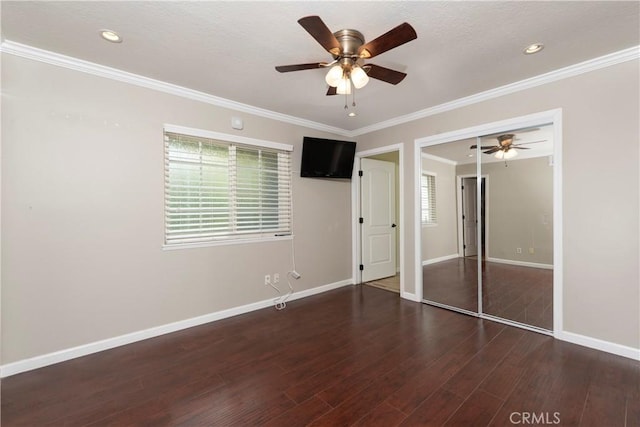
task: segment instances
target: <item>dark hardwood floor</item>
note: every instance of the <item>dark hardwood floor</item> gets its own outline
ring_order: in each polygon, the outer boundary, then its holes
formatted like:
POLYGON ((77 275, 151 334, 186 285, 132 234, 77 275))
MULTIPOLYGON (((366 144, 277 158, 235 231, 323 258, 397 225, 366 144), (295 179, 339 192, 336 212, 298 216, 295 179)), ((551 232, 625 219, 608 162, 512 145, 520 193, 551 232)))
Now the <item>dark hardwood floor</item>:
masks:
POLYGON ((595 426, 640 426, 639 362, 559 341, 543 335, 401 299, 394 293, 367 286, 351 286, 289 303, 284 311, 265 309, 2 379, 2 426, 127 426, 131 425, 242 426, 348 426, 442 425, 465 426, 544 424, 595 426))
MULTIPOLYGON (((484 261, 483 266, 483 313, 548 330, 553 330, 553 270, 510 265, 484 261)), ((423 293, 424 299, 474 312, 477 312, 478 303, 477 278, 477 258, 457 258, 429 265, 423 267, 423 293)))

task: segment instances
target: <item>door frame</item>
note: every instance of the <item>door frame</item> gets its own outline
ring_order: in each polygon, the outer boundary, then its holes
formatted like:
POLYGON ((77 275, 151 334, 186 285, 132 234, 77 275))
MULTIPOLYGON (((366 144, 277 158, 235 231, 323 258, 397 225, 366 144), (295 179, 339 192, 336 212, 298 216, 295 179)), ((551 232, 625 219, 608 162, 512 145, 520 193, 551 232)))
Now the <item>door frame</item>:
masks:
MULTIPOLYGON (((559 337, 563 331, 563 226, 562 219, 563 215, 562 176, 562 108, 550 110, 479 125, 425 137, 415 139, 413 146, 414 168, 414 200, 420 200, 421 155, 422 148, 439 144, 522 128, 539 126, 545 124, 552 124, 554 141, 553 154, 553 220, 554 224, 553 235, 553 262, 554 266, 553 277, 553 337, 559 337)), ((414 273, 415 295, 419 301, 423 301, 423 289, 421 255, 421 239, 414 239, 415 269, 414 273)), ((420 209, 414 207, 414 235, 420 235, 420 209)), ((478 317, 496 319, 490 316, 480 314, 478 317)), ((479 163, 476 175, 482 176, 479 163)))
POLYGON ((352 216, 352 279, 355 285, 361 282, 361 274, 359 268, 361 261, 361 256, 362 238, 358 220, 361 214, 360 198, 361 198, 358 172, 360 169, 360 159, 372 156, 393 152, 398 152, 398 194, 396 194, 396 204, 398 205, 399 215, 396 219, 399 229, 399 243, 396 249, 399 253, 399 263, 398 268, 400 272, 400 297, 407 298, 405 289, 404 246, 404 236, 406 231, 404 225, 404 176, 403 144, 393 144, 390 145, 364 151, 356 152, 352 177, 351 189, 352 197, 352 204, 351 208, 352 216))
MULTIPOLYGON (((464 252, 463 245, 464 247, 463 230, 462 213, 462 192, 461 187, 463 178, 477 178, 477 175, 467 174, 460 175, 456 175, 456 206, 458 214, 457 213, 458 241, 458 257, 464 257, 464 252)), ((488 237, 488 221, 485 220, 484 228, 485 238, 484 250, 481 252, 485 256, 488 251, 489 244, 488 237)), ((484 193, 488 193, 489 180, 487 175, 483 174, 479 178, 484 179, 485 185, 484 193)), ((488 218, 489 204, 487 199, 485 199, 485 217, 488 218)), ((482 246, 480 240, 478 244, 482 246)))

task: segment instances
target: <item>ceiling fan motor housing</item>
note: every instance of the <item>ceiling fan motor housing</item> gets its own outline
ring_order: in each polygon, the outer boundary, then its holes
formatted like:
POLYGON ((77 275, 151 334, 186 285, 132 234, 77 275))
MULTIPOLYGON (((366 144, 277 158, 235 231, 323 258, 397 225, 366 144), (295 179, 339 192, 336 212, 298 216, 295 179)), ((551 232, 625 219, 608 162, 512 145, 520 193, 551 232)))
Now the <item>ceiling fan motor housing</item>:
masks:
POLYGON ((358 50, 364 43, 364 38, 363 34, 356 30, 350 29, 344 29, 333 33, 340 44, 341 48, 341 52, 331 52, 336 60, 339 60, 342 65, 350 68, 358 62, 358 50))
POLYGON ((507 147, 511 145, 514 137, 516 135, 512 134, 505 134, 497 137, 499 144, 503 147, 507 147))

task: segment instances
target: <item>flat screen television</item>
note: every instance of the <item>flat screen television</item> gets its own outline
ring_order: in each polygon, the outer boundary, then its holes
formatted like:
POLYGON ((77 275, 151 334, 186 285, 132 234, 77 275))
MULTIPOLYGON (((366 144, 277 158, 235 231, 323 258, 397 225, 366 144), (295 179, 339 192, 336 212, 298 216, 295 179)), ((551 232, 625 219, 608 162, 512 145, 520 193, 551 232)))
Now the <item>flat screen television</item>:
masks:
POLYGON ((303 139, 303 144, 301 166, 301 177, 332 178, 340 178, 351 179, 356 147, 356 142, 325 139, 305 136, 303 139))

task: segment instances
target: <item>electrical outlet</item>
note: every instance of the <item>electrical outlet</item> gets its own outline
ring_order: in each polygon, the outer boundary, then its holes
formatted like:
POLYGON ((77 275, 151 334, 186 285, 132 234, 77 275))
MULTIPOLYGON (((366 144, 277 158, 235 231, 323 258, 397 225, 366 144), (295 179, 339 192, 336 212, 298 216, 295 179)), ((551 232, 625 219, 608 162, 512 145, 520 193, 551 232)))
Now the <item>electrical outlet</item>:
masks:
POLYGON ((532 254, 536 253, 535 252, 535 249, 532 247, 529 248, 529 253, 532 254))
POLYGON ((279 273, 274 273, 273 276, 273 282, 274 284, 278 284, 280 281, 280 277, 279 273))
POLYGON ((522 248, 516 248, 516 253, 518 254, 522 254, 522 248))
POLYGON ((267 285, 271 285, 271 276, 267 274, 266 276, 265 274, 264 280, 264 284, 267 285))

